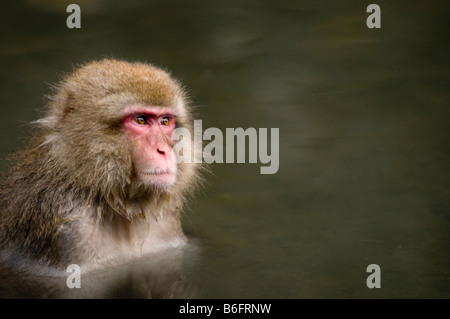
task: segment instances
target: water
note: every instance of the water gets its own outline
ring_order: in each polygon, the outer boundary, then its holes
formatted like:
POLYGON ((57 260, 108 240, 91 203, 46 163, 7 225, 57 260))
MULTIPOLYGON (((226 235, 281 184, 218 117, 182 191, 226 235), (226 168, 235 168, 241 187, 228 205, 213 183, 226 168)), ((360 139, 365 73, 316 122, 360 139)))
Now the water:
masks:
MULTIPOLYGON (((67 30, 65 8, 71 2, 29 1, 24 5, 4 4, 1 12, 0 91, 0 158, 20 148, 30 133, 26 123, 39 117, 50 83, 56 83, 61 73, 70 72, 73 65, 92 59, 108 57, 147 61, 168 68, 187 86, 205 127, 280 128, 280 170, 274 175, 259 175, 260 164, 213 164, 205 186, 191 204, 184 218, 184 227, 199 248, 141 261, 91 276, 81 292, 68 292, 63 279, 55 279, 57 288, 36 288, 41 279, 33 278, 22 287, 1 280, 11 296, 25 296, 34 290, 34 296, 114 296, 222 298, 450 298, 450 266, 449 117, 449 39, 448 4, 418 1, 378 1, 382 11, 382 29, 375 30, 366 28, 366 5, 358 1, 214 1, 164 2, 79 1, 82 11, 82 29, 67 30), (368 289, 366 266, 377 263, 381 269, 381 289, 368 289), (182 289, 159 291, 159 286, 177 287, 182 273, 182 289), (163 270, 173 268, 170 276, 163 270)), ((2 159, 1 168, 6 169, 7 161, 2 159)))

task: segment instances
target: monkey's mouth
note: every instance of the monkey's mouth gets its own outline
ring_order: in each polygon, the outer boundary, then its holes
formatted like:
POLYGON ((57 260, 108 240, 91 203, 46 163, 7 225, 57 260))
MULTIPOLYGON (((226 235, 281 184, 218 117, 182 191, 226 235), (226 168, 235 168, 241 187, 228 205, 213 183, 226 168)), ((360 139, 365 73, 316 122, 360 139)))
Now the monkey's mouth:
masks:
POLYGON ((143 175, 148 175, 152 176, 165 175, 167 174, 170 175, 174 174, 174 172, 168 169, 164 170, 154 169, 156 170, 143 171, 139 172, 143 175))
POLYGON ((175 183, 176 179, 176 172, 172 170, 168 169, 154 169, 152 170, 141 171, 140 174, 141 181, 148 185, 153 185, 153 186, 165 188, 175 183))

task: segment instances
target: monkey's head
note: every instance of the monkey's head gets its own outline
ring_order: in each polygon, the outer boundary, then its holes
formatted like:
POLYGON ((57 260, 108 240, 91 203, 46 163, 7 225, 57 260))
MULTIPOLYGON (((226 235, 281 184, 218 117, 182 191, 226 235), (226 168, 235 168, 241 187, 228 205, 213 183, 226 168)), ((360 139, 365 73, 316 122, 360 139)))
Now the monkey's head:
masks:
MULTIPOLYGON (((85 64, 63 80, 51 100, 47 115, 39 122, 44 130, 42 146, 48 148, 47 162, 51 163, 65 180, 64 187, 71 187, 79 191, 89 192, 89 196, 107 200, 117 210, 125 209, 126 202, 139 201, 156 195, 180 198, 196 184, 198 163, 177 163, 173 148, 174 142, 171 138, 173 130, 180 127, 186 128, 192 133, 192 119, 183 87, 166 72, 149 64, 124 62, 115 60, 104 60, 85 64)), ((193 143, 187 139, 176 143, 193 143)))

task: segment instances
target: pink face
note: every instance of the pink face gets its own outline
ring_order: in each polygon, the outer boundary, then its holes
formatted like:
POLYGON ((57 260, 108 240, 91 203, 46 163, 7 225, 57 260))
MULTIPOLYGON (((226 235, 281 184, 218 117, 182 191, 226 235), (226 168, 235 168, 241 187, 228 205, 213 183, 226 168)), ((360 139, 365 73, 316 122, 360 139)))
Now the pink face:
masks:
POLYGON ((126 111, 123 120, 123 127, 125 131, 130 137, 134 145, 134 162, 136 169, 136 174, 138 178, 138 182, 162 188, 168 187, 174 183, 176 179, 176 172, 177 168, 175 155, 172 149, 171 140, 171 135, 175 127, 175 116, 172 110, 165 108, 153 107, 131 106, 126 111))

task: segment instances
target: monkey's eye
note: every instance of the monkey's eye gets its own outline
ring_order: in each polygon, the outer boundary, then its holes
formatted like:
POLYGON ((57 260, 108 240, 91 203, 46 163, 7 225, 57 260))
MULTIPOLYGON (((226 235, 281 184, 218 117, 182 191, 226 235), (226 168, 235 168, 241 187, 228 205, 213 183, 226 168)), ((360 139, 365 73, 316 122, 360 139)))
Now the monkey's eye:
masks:
POLYGON ((143 116, 138 116, 133 119, 135 123, 140 124, 138 125, 143 125, 147 124, 147 121, 145 117, 143 116))
POLYGON ((166 116, 167 117, 163 117, 160 122, 160 124, 164 125, 165 126, 169 126, 170 124, 170 118, 166 116))

